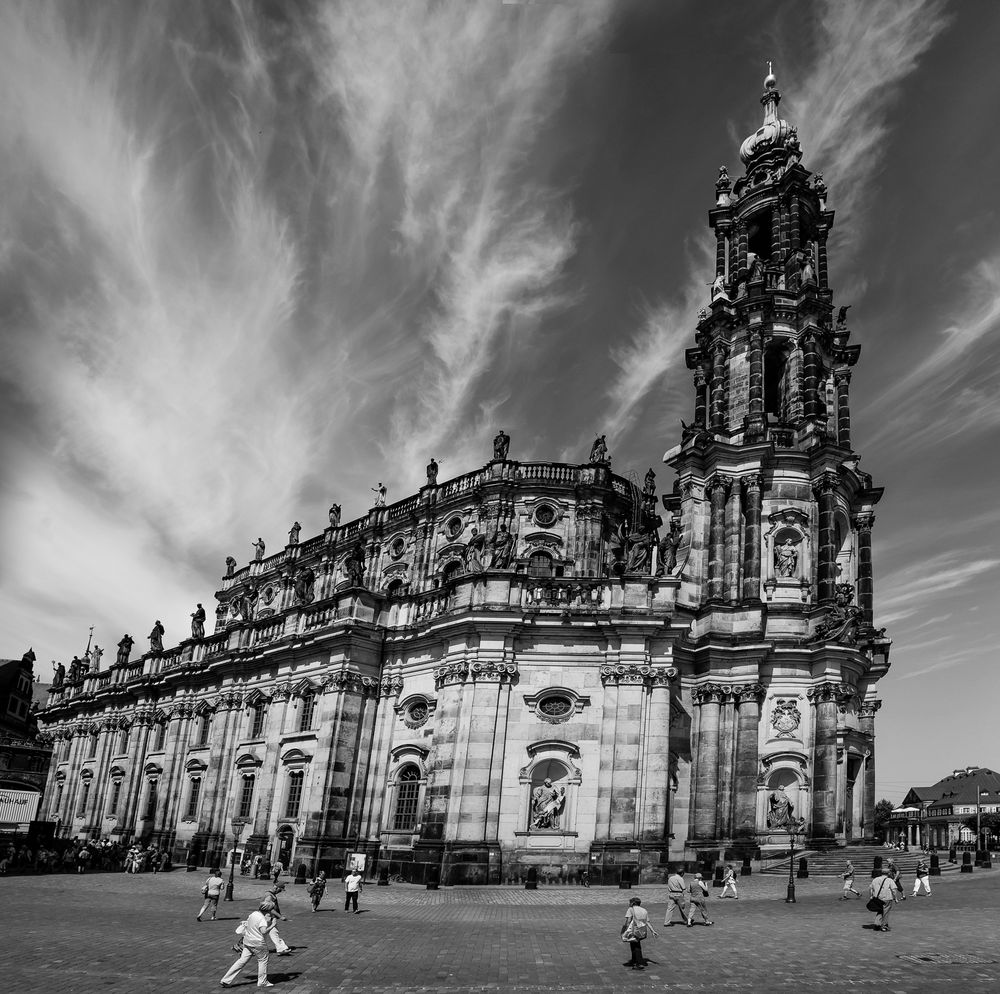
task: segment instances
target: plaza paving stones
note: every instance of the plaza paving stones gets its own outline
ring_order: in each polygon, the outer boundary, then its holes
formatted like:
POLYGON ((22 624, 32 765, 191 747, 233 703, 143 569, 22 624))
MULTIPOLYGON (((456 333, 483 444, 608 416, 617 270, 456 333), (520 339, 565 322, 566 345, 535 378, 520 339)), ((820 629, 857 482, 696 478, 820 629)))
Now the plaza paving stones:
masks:
MULTIPOLYGON (((828 878, 797 881, 797 904, 785 904, 785 880, 757 875, 741 880, 741 899, 720 901, 715 890, 708 904, 715 926, 662 928, 665 888, 649 885, 632 889, 543 887, 532 893, 516 887, 448 888, 433 892, 409 885, 365 886, 360 915, 344 914, 337 882, 332 881, 320 913, 310 913, 304 886, 289 885, 281 906, 290 919, 279 929, 296 953, 269 961, 276 994, 355 994, 493 994, 506 991, 550 992, 880 990, 887 993, 1000 991, 1000 871, 935 879, 933 897, 910 898, 893 909, 891 933, 874 932, 863 901, 839 902, 839 882, 828 878), (628 897, 641 897, 661 935, 643 944, 651 963, 643 973, 626 970, 627 948, 617 937, 628 897)), ((54 994, 77 992, 213 991, 232 960, 233 930, 266 890, 266 883, 237 878, 235 903, 222 905, 220 921, 196 923, 204 872, 156 875, 97 874, 12 877, 0 880, 8 912, 2 976, 9 991, 54 994)), ((250 965, 233 989, 255 990, 250 965)))

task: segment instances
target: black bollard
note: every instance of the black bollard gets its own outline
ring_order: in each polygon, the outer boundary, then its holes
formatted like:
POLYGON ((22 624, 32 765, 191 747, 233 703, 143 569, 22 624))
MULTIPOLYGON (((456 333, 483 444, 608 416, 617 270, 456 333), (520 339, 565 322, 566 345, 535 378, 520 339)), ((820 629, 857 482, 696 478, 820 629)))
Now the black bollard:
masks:
POLYGON ((941 872, 937 853, 932 853, 930 857, 930 867, 929 872, 930 876, 940 876, 941 872))
POLYGON ((973 873, 973 867, 972 852, 966 851, 963 855, 963 859, 961 869, 961 873, 973 873))
POLYGON ((752 875, 751 857, 747 856, 743 858, 740 874, 741 877, 752 875))
POLYGON ((295 884, 306 884, 307 869, 306 864, 301 863, 297 866, 294 881, 295 884))
POLYGON ((984 869, 992 869, 992 863, 990 850, 988 848, 983 851, 983 857, 981 865, 984 869))
POLYGON ((807 858, 803 857, 800 857, 798 863, 798 870, 796 874, 796 879, 805 879, 809 877, 807 858))
POLYGON ((883 858, 880 856, 875 856, 873 862, 873 868, 871 874, 872 879, 882 874, 883 858))
POLYGON ((426 890, 435 890, 435 891, 439 889, 440 874, 440 867, 434 864, 430 869, 427 875, 426 890))
POLYGON ((713 888, 721 888, 723 885, 724 865, 720 863, 715 866, 713 880, 712 884, 713 888))
POLYGON ((953 845, 949 850, 949 862, 954 863, 957 861, 957 850, 953 845))
POLYGON ((377 882, 377 886, 381 887, 385 886, 389 886, 389 878, 388 880, 389 870, 388 866, 382 866, 380 870, 377 882))
POLYGON ((530 866, 527 872, 526 881, 524 885, 524 890, 537 890, 538 885, 537 878, 538 876, 537 867, 533 866, 530 866))

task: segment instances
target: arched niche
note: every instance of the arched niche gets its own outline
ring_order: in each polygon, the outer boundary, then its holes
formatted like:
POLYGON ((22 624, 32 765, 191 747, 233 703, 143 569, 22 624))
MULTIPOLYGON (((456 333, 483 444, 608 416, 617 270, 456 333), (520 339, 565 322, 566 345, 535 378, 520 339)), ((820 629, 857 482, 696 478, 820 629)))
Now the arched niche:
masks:
POLYGON ((808 515, 796 508, 785 508, 768 515, 769 526, 763 537, 765 574, 764 588, 768 601, 808 603, 811 582, 813 551, 808 515))
POLYGON ((578 798, 582 775, 579 765, 580 753, 576 744, 561 740, 542 740, 527 746, 528 762, 520 771, 519 833, 531 836, 575 836, 578 798))
POLYGON ((803 821, 807 829, 811 812, 810 782, 806 772, 807 760, 803 754, 795 752, 773 754, 762 761, 762 772, 758 779, 757 814, 758 835, 787 836, 792 822, 796 825, 803 821), (776 819, 783 820, 780 824, 776 819))

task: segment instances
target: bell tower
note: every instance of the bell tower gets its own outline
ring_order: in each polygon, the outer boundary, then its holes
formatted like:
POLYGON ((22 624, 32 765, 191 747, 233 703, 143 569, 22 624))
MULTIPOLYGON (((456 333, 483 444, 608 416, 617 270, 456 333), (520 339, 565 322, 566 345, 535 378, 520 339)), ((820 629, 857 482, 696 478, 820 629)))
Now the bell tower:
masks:
POLYGON ((889 642, 873 624, 872 523, 882 491, 862 469, 852 441, 849 384, 861 347, 851 344, 847 305, 835 306, 829 279, 827 239, 834 222, 822 176, 804 168, 797 130, 779 117, 780 92, 770 70, 764 82, 762 124, 739 148, 744 174, 735 180, 721 167, 708 222, 716 237, 715 271, 686 361, 695 383, 693 422, 683 425, 682 443, 664 457, 678 475, 675 490, 663 500, 680 535, 678 605, 694 616, 690 631, 678 647, 683 706, 690 714, 689 742, 673 741, 680 786, 672 830, 688 851, 725 846, 786 848, 791 830, 821 844, 845 843, 873 836, 876 682, 888 669, 889 642))

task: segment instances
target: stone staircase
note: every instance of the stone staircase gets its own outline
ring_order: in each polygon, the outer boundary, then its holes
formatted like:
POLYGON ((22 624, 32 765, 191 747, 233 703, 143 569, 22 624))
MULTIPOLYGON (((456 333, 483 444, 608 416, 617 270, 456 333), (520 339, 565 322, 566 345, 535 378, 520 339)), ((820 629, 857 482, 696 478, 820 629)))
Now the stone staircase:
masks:
MULTIPOLYGON (((807 859, 809 875, 840 877, 848 860, 852 860, 859 882, 870 878, 875 857, 882 857, 884 865, 891 856, 900 871, 905 883, 912 886, 916 868, 922 856, 919 850, 911 849, 910 853, 889 850, 876 845, 862 845, 858 844, 821 851, 809 850, 797 852, 794 858, 797 872, 799 858, 803 856, 807 859)), ((760 873, 788 875, 789 861, 785 858, 761 868, 760 873)), ((947 858, 948 852, 939 853, 941 874, 958 872, 959 864, 950 864, 947 858)))

